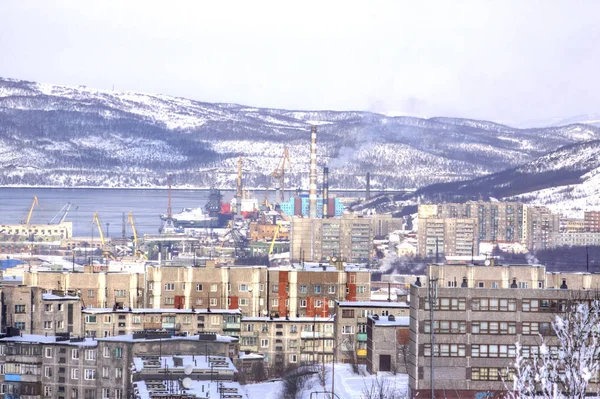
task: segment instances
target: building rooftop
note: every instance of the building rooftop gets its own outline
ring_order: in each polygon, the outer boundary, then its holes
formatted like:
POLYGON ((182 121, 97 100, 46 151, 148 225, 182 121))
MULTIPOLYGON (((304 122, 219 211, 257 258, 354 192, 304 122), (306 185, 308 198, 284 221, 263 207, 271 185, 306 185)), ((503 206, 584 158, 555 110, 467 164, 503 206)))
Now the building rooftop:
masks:
POLYGON ((237 382, 227 382, 203 380, 198 381, 194 380, 189 380, 185 389, 183 385, 184 381, 172 380, 167 381, 159 380, 150 380, 148 381, 139 381, 133 383, 134 394, 133 398, 142 399, 158 398, 162 397, 175 399, 180 397, 186 399, 191 397, 202 398, 220 398, 241 399, 246 397, 245 392, 237 382))
POLYGON ((161 369, 168 369, 170 372, 183 374, 187 367, 190 366, 191 374, 195 374, 203 372, 207 370, 226 370, 237 374, 237 370, 230 359, 223 356, 187 355, 185 356, 166 356, 160 357, 156 356, 138 357, 133 357, 133 369, 135 372, 150 371, 155 371, 161 369))
POLYGON ((289 318, 282 317, 276 318, 278 317, 269 318, 271 317, 243 317, 241 321, 244 322, 248 322, 252 321, 257 322, 275 322, 279 323, 286 322, 292 323, 293 322, 315 322, 319 323, 328 322, 334 322, 334 314, 330 317, 287 317, 289 318))
POLYGON ((50 336, 29 334, 23 334, 16 336, 0 338, 0 342, 18 342, 25 343, 48 344, 68 345, 77 346, 90 347, 97 346, 97 341, 92 338, 75 338, 75 337, 64 339, 63 337, 51 335, 50 336))
POLYGON ((146 338, 143 333, 141 334, 127 334, 95 339, 98 341, 117 342, 139 342, 162 341, 169 340, 173 341, 175 340, 198 341, 209 341, 225 343, 228 342, 237 342, 238 338, 237 337, 214 334, 204 334, 188 336, 172 336, 168 333, 163 337, 159 336, 160 333, 154 333, 146 338))
POLYGON ((63 295, 65 296, 60 295, 50 294, 42 294, 42 299, 45 300, 51 300, 49 301, 58 300, 78 300, 81 299, 77 296, 63 295))
POLYGON ((373 316, 369 316, 369 320, 370 318, 376 326, 380 326, 384 327, 387 326, 400 327, 398 326, 408 327, 410 324, 410 317, 406 316, 401 317, 395 316, 397 317, 390 316, 386 317, 381 315, 379 318, 374 318, 373 316))
POLYGON ((192 314, 196 313, 201 314, 222 314, 241 315, 241 311, 238 309, 229 309, 211 308, 210 310, 205 308, 201 309, 185 309, 163 308, 126 308, 122 309, 104 308, 85 308, 82 312, 86 314, 120 313, 145 314, 175 313, 180 314, 192 314))
POLYGON ((347 307, 358 308, 356 307, 364 308, 362 307, 369 308, 407 308, 411 307, 405 302, 394 302, 380 301, 382 302, 376 301, 358 301, 354 302, 350 301, 345 301, 341 302, 338 302, 338 306, 343 307, 347 307))

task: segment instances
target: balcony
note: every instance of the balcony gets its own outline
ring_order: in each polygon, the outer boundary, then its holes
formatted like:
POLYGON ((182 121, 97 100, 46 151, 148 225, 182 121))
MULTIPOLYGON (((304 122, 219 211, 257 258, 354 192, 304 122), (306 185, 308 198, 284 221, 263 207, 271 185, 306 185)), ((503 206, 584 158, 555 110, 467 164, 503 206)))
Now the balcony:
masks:
POLYGON ((367 355, 367 349, 357 349, 357 351, 356 352, 358 357, 366 357, 367 355))
POLYGON ((239 322, 223 322, 222 325, 223 330, 238 330, 238 332, 241 328, 241 323, 239 322))
POLYGON ((322 337, 321 333, 317 332, 307 331, 302 331, 301 334, 301 338, 306 339, 318 339, 322 337))
POLYGON ((367 333, 359 333, 356 335, 357 341, 362 342, 366 342, 367 340, 367 333))
POLYGON ((181 326, 180 327, 180 323, 176 323, 164 322, 160 325, 162 329, 179 330, 181 326))
POLYGON ((162 324, 159 322, 156 323, 152 322, 145 322, 147 323, 143 323, 143 329, 146 330, 158 330, 162 328, 162 324))
POLYGON ((246 352, 244 351, 253 352, 257 352, 259 351, 258 344, 254 345, 244 345, 240 344, 239 348, 240 352, 246 352))

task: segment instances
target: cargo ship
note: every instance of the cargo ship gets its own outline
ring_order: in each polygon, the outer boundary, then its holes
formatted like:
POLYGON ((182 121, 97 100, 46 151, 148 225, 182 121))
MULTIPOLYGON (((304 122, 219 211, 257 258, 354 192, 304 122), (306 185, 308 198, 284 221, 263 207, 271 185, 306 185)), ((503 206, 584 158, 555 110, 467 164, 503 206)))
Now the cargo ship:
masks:
MULTIPOLYGON (((172 215, 171 220, 175 228, 221 228, 226 227, 228 223, 232 218, 229 204, 223 204, 222 199, 222 195, 218 189, 210 189, 209 198, 204 208, 185 208, 180 212, 172 215)), ((168 216, 164 214, 159 217, 164 221, 167 221, 168 216)))

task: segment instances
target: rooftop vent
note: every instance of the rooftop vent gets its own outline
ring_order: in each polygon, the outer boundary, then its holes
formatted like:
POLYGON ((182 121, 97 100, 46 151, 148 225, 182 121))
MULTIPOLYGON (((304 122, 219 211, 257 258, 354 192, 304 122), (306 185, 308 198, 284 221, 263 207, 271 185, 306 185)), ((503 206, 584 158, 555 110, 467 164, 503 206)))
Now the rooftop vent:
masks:
POLYGON ((395 321, 395 316, 393 315, 389 315, 388 318, 389 321, 395 321))
POLYGON ((421 287, 422 285, 420 279, 420 277, 417 277, 415 282, 414 285, 418 287, 421 287))
POLYGON ((560 287, 560 289, 568 289, 567 282, 566 284, 566 279, 564 279, 563 278, 562 283, 560 287))
POLYGON ((467 279, 468 278, 464 277, 462 282, 461 284, 461 288, 468 288, 468 284, 467 279))
POLYGON ((511 286, 511 288, 518 288, 518 286, 516 282, 516 279, 513 279, 511 286))

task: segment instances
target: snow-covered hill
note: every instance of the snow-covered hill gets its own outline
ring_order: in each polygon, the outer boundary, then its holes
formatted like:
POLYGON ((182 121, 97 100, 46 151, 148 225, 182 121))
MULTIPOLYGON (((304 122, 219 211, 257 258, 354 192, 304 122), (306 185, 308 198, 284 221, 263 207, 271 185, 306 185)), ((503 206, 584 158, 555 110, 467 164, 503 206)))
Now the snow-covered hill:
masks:
POLYGON ((332 188, 363 188, 365 172, 371 172, 373 187, 402 188, 418 188, 434 183, 471 179, 523 164, 562 146, 600 138, 600 128, 579 124, 542 129, 517 129, 491 122, 452 118, 391 117, 367 112, 343 111, 302 111, 256 108, 234 104, 215 104, 164 95, 98 90, 85 87, 69 87, 0 78, 0 185, 99 186, 110 187, 165 186, 167 173, 173 174, 176 185, 194 187, 234 187, 238 156, 243 156, 245 185, 254 187, 273 186, 269 176, 276 167, 285 145, 289 148, 293 168, 287 175, 287 187, 307 187, 308 174, 310 125, 318 125, 318 158, 320 166, 330 165, 330 184, 332 188))

